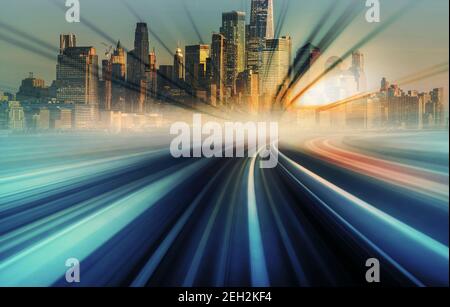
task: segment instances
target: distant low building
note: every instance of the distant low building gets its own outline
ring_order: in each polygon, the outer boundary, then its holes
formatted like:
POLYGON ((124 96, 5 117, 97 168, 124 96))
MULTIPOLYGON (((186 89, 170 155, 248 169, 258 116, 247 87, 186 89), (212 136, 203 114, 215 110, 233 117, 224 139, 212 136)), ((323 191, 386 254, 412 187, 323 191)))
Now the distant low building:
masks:
POLYGON ((74 129, 80 130, 89 129, 95 129, 99 118, 99 114, 97 106, 93 105, 89 105, 75 104, 73 112, 74 129))
POLYGON ((58 118, 55 119, 54 128, 57 130, 68 130, 72 129, 73 125, 73 114, 72 109, 64 108, 60 108, 59 111, 58 118))
POLYGON ((41 108, 39 112, 39 120, 37 125, 37 129, 40 130, 49 130, 50 128, 50 110, 47 108, 41 108))
POLYGON ((45 85, 45 81, 43 79, 35 78, 31 72, 29 76, 30 77, 23 79, 19 91, 16 96, 18 101, 37 100, 47 100, 51 98, 51 93, 50 88, 45 85))
POLYGON ((25 122, 25 115, 24 110, 19 101, 10 101, 8 107, 8 122, 9 130, 16 131, 21 131, 25 130, 26 127, 25 122))
POLYGON ((8 125, 8 119, 9 113, 8 104, 9 103, 0 101, 0 130, 6 130, 9 128, 8 125))
POLYGON ((1 92, 0 90, 0 102, 2 102, 15 101, 16 99, 16 95, 12 93, 6 92, 1 92))

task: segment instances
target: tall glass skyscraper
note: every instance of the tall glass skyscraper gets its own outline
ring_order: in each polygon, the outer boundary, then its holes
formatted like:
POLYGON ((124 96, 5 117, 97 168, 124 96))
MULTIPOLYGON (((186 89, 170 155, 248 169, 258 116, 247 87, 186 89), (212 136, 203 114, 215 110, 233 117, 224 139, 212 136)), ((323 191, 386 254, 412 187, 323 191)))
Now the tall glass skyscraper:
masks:
POLYGON ((149 65, 149 38, 147 24, 145 23, 137 23, 135 33, 134 50, 129 52, 129 56, 128 63, 130 71, 128 76, 130 81, 138 81, 143 78, 145 78, 145 74, 148 69, 149 65))
POLYGON ((151 97, 156 97, 157 95, 157 62, 156 53, 154 49, 150 52, 149 57, 149 74, 148 79, 149 77, 148 88, 148 95, 151 97))
POLYGON ((210 49, 209 45, 193 45, 185 47, 185 67, 186 69, 185 74, 186 82, 194 92, 205 88, 206 66, 207 59, 210 55, 210 49))
POLYGON ((263 93, 270 97, 276 93, 280 85, 281 85, 288 74, 291 62, 291 58, 292 42, 289 36, 279 38, 266 40, 266 46, 262 53, 262 60, 263 58, 260 74, 260 78, 262 85, 263 93))
POLYGON ((261 39, 270 39, 274 38, 274 30, 273 7, 273 0, 252 0, 251 6, 250 27, 250 35, 253 37, 257 37, 261 39))
POLYGON ((354 75, 355 80, 357 84, 357 91, 360 92, 366 91, 367 83, 365 72, 364 61, 364 55, 358 50, 356 50, 352 52, 352 64, 351 71, 354 75))
POLYGON ((178 83, 184 81, 184 56, 182 52, 181 48, 178 47, 175 53, 174 58, 174 81, 178 83))
POLYGON ((262 57, 262 50, 265 46, 265 40, 274 38, 273 0, 252 0, 251 7, 250 23, 247 27, 246 52, 247 52, 246 59, 246 64, 247 68, 255 72, 258 72, 261 65, 262 57))
POLYGON ((125 49, 121 45, 120 41, 118 41, 116 48, 111 55, 112 73, 112 109, 119 111, 125 111, 126 91, 126 64, 125 49))
POLYGON ((216 93, 215 97, 220 101, 224 100, 223 99, 224 93, 225 71, 225 39, 223 35, 219 33, 213 33, 212 37, 211 52, 212 76, 212 84, 215 84, 216 93))
POLYGON ((110 56, 108 59, 102 60, 102 79, 99 83, 99 105, 102 110, 110 111, 112 108, 112 64, 110 56))
POLYGON ((95 48, 91 47, 68 47, 63 50, 63 53, 58 56, 57 73, 57 82, 59 86, 57 92, 57 99, 61 102, 82 104, 97 105, 98 103, 98 79, 99 75, 98 68, 98 57, 95 48))
POLYGON ((221 34, 225 37, 226 51, 226 69, 225 84, 233 93, 236 88, 236 81, 238 74, 246 69, 246 59, 245 55, 246 43, 246 35, 245 12, 232 11, 232 12, 222 13, 222 21, 221 34))
POLYGON ((134 49, 128 53, 127 62, 128 69, 127 78, 129 90, 128 100, 128 111, 134 112, 138 107, 138 106, 143 104, 143 100, 147 95, 147 89, 145 86, 148 82, 150 72, 149 65, 149 37, 147 23, 138 22, 136 27, 135 34, 134 49))

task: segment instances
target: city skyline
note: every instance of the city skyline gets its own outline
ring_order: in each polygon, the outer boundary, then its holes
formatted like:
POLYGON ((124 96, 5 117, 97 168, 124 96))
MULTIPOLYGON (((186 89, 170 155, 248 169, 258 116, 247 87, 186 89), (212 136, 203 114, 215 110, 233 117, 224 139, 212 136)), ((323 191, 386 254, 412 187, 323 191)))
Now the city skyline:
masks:
MULTIPOLYGON (((125 81, 125 52, 119 41, 114 52, 110 46, 106 60, 102 60, 101 79, 98 58, 94 48, 77 46, 77 37, 71 34, 60 34, 60 49, 57 62, 57 78, 51 87, 46 87, 44 80, 37 78, 31 73, 22 83, 16 98, 0 93, 1 108, 0 119, 0 129, 9 127, 13 131, 47 131, 51 129, 71 130, 104 128, 122 131, 122 119, 132 118, 123 128, 140 128, 135 124, 159 114, 162 119, 166 114, 157 104, 175 105, 181 103, 195 110, 195 105, 208 104, 226 112, 236 109, 246 110, 252 115, 272 111, 279 106, 291 110, 292 96, 284 100, 284 91, 300 80, 312 81, 314 67, 321 56, 321 49, 311 44, 306 44, 297 54, 293 67, 295 73, 290 75, 291 37, 264 39, 264 47, 260 50, 262 61, 258 73, 248 69, 238 72, 237 50, 240 26, 235 24, 237 14, 224 14, 224 33, 229 28, 228 38, 221 34, 213 34, 211 50, 209 44, 186 46, 186 66, 181 64, 180 59, 185 59, 179 47, 174 56, 174 65, 161 65, 157 73, 155 66, 155 52, 148 49, 147 24, 140 22, 136 23, 135 50, 128 52, 127 77, 125 81), (231 46, 231 70, 226 69, 223 60, 227 51, 225 45, 231 46), (174 73, 176 65, 186 69, 186 80, 174 73), (223 76, 231 72, 232 83, 228 85, 223 76), (281 98, 283 105, 277 105, 281 98), (223 85, 226 91, 224 96, 223 85)), ((431 129, 448 127, 445 110, 446 102, 444 88, 434 88, 426 93, 415 90, 406 91, 397 83, 383 78, 377 91, 366 92, 365 55, 355 50, 352 54, 352 65, 348 70, 338 57, 329 57, 324 68, 328 73, 315 90, 306 93, 306 98, 297 112, 298 120, 297 124, 322 127, 378 128, 382 127, 431 129), (311 97, 317 102, 319 98, 328 99, 328 104, 308 104, 311 97)))
MULTIPOLYGON (((398 37, 395 45, 390 42, 401 28, 410 23, 415 18, 420 6, 416 6, 407 13, 397 22, 361 49, 368 56, 366 68, 369 84, 369 88, 377 85, 381 77, 387 77, 392 80, 415 73, 430 66, 444 62, 448 62, 448 56, 443 47, 449 37, 439 37, 440 33, 426 30, 439 28, 440 25, 436 18, 427 22, 426 29, 414 33, 417 40, 409 39, 409 46, 405 46, 404 41, 398 37), (431 39, 434 43, 425 48, 423 43, 431 39), (389 43, 387 47, 381 48, 380 39, 384 44, 389 43), (416 65, 406 65, 413 59, 416 65), (388 52, 391 56, 381 56, 388 52), (430 33, 425 36, 423 32, 430 33)), ((242 9, 247 12, 246 23, 251 19, 249 10, 251 1, 220 1, 224 4, 213 9, 203 1, 196 1, 186 7, 176 0, 170 0, 172 4, 179 3, 178 14, 187 8, 195 21, 200 37, 196 36, 195 31, 187 35, 183 34, 193 27, 176 27, 177 21, 173 20, 174 26, 179 33, 167 34, 172 30, 169 26, 164 32, 158 29, 166 23, 161 21, 161 17, 153 17, 144 18, 150 29, 150 49, 155 48, 157 59, 157 65, 173 64, 173 58, 179 41, 180 46, 192 45, 201 40, 205 43, 210 44, 212 32, 218 32, 220 25, 220 17, 223 12, 242 9), (201 13, 206 9, 210 14, 205 18, 201 13), (205 21, 196 20, 196 16, 201 16, 205 21), (160 43, 154 36, 155 31, 160 39, 160 43), (175 46, 172 40, 177 40, 175 46), (169 48, 171 55, 165 48, 169 48)), ((7 91, 9 87, 18 88, 22 79, 30 72, 34 72, 36 76, 44 79, 49 84, 54 78, 54 63, 49 63, 49 58, 42 61, 33 60, 43 57, 35 52, 31 52, 34 56, 30 57, 30 51, 26 50, 20 50, 10 55, 11 61, 3 61, 7 52, 0 52, 0 63, 2 67, 0 74, 0 88, 7 91)), ((290 25, 293 23, 303 23, 296 20, 291 20, 287 12, 284 23, 280 22, 283 12, 284 4, 288 3, 291 9, 303 4, 305 10, 311 15, 323 13, 329 1, 320 1, 321 5, 310 4, 302 1, 274 1, 276 33, 280 36, 287 35, 292 36, 293 44, 293 54, 304 43, 314 23, 310 23, 309 28, 298 26, 303 34, 290 25), (281 32, 279 24, 284 24, 281 32)), ((104 47, 101 43, 106 39, 97 33, 83 24, 61 24, 61 33, 68 32, 77 34, 78 46, 91 46, 96 47, 100 63, 103 58, 104 47)), ((349 27, 339 38, 344 43, 337 43, 330 47, 324 55, 324 60, 332 55, 340 56, 350 44, 346 44, 345 40, 349 41, 349 33, 354 34, 364 28, 369 29, 374 27, 364 22, 362 12, 349 27)), ((134 24, 129 28, 122 26, 120 31, 115 34, 117 25, 109 24, 100 18, 88 19, 108 35, 121 37, 113 37, 131 50, 134 24)), ((443 86, 447 88, 448 72, 404 87, 422 90, 431 87, 443 86)), ((421 10, 421 18, 425 19, 436 14, 447 14, 447 10, 439 11, 439 6, 448 7, 448 1, 438 1, 437 5, 421 10)), ((56 34, 54 39, 47 36, 54 31, 47 31, 41 35, 35 37, 58 50, 53 41, 58 39, 60 33, 56 34)), ((85 5, 81 16, 90 5, 93 13, 96 6, 100 6, 103 1, 97 0, 85 5)), ((132 3, 144 16, 146 6, 137 1, 132 3)), ((127 23, 136 17, 132 13, 128 16, 125 9, 123 20, 130 20, 119 24, 127 23)), ((0 32, 0 40, 12 35, 3 28, 0 32)), ((18 49, 14 45, 4 43, 2 47, 7 50, 18 49)), ((171 12, 167 5, 160 5, 163 17, 165 12, 171 12)), ((28 20, 25 20, 18 28, 24 32, 28 20)), ((35 15, 31 19, 38 18, 41 7, 36 7, 35 15)), ((42 4, 50 10, 59 9, 50 4, 42 4)), ((36 33, 40 33, 41 25, 37 25, 36 33)), ((3 23, 11 25, 7 17, 3 23)), ((11 9, 20 6, 20 0, 11 9)), ((387 17, 386 7, 382 13, 387 17)), ((111 6, 118 5, 112 0, 111 6)), ((412 25, 412 30, 418 26, 412 25)), ((335 11, 339 11, 338 5, 335 11)), ((404 3, 409 1, 398 1, 404 3)), ((53 21, 59 23, 58 19, 53 21)))
POLYGON ((449 286, 449 75, 448 0, 18 0, 2 6, 0 18, 0 287, 139 287, 175 289, 155 292, 168 304, 271 303, 279 307, 285 295, 276 289, 287 287, 295 303, 303 289, 438 287, 449 286))

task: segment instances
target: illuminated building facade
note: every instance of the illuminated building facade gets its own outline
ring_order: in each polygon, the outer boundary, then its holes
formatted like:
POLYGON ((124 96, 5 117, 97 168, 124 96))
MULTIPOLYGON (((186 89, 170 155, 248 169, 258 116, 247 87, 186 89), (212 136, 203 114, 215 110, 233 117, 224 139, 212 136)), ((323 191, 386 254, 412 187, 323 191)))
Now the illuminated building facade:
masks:
POLYGON ((94 105, 98 105, 98 79, 99 75, 98 70, 98 57, 95 48, 91 47, 68 47, 58 56, 57 73, 57 82, 59 86, 57 93, 57 100, 67 103, 73 103, 94 105))
POLYGON ((186 69, 185 74, 186 82, 190 88, 194 93, 198 90, 204 90, 206 86, 205 82, 206 78, 207 59, 209 58, 210 54, 210 49, 209 45, 200 44, 202 45, 196 45, 186 46, 185 53, 185 65, 186 69))
POLYGON ((225 83, 233 95, 234 95, 236 88, 236 80, 239 73, 243 72, 246 68, 246 58, 245 56, 246 40, 245 12, 232 11, 234 12, 222 13, 222 26, 220 32, 225 37, 226 63, 225 83))
POLYGON ((262 65, 260 71, 260 76, 262 92, 267 97, 271 98, 275 94, 280 86, 288 75, 291 61, 291 56, 292 42, 290 36, 285 36, 280 38, 266 40, 266 46, 262 53, 262 65))

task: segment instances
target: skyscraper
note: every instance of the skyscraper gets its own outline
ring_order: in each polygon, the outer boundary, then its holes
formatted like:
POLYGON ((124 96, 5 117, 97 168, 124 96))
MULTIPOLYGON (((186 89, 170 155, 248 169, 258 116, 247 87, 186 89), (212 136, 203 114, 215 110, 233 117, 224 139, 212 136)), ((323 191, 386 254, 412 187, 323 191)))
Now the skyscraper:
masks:
POLYGON ((154 49, 149 55, 149 95, 152 97, 156 97, 157 93, 157 64, 156 53, 154 49))
POLYGON ((135 33, 134 50, 131 51, 131 60, 128 64, 130 69, 129 79, 133 81, 145 78, 147 70, 149 66, 149 57, 148 59, 149 51, 149 41, 148 28, 146 23, 137 23, 135 33))
POLYGON ((184 56, 182 52, 181 48, 177 47, 174 57, 173 72, 174 81, 178 84, 180 82, 184 81, 184 56))
MULTIPOLYGON (((249 34, 250 29, 247 31, 246 46, 246 65, 247 69, 257 72, 258 72, 261 65, 262 60, 261 55, 262 55, 262 51, 264 48, 265 42, 264 40, 257 37, 254 37, 249 34)), ((249 26, 246 28, 248 29, 251 27, 249 26)))
POLYGON ((225 38, 222 34, 218 33, 213 33, 212 38, 211 50, 211 54, 212 78, 211 83, 215 85, 215 91, 216 89, 215 97, 219 102, 223 100, 224 96, 225 71, 225 38))
POLYGON ((266 46, 262 53, 262 64, 260 72, 261 87, 264 94, 270 99, 277 91, 279 87, 283 82, 289 71, 291 60, 291 56, 292 42, 290 36, 285 36, 275 39, 270 39, 266 40, 266 46))
POLYGON ((125 51, 122 47, 120 41, 118 41, 116 48, 111 55, 112 73, 112 109, 119 111, 125 111, 126 91, 126 62, 125 51))
POLYGON ((273 7, 273 0, 252 0, 251 6, 250 27, 250 37, 257 37, 261 39, 270 39, 274 38, 274 30, 273 7))
POLYGON ((362 71, 364 71, 364 56, 359 50, 355 50, 357 51, 352 52, 352 67, 354 67, 362 71))
POLYGON ((125 81, 126 77, 126 64, 125 51, 123 47, 121 46, 120 39, 117 44, 116 48, 112 54, 111 55, 112 68, 113 74, 113 78, 117 80, 121 80, 125 81))
POLYGON ((352 65, 351 69, 350 69, 354 76, 355 80, 357 84, 357 91, 359 92, 366 91, 367 85, 367 84, 364 65, 364 56, 359 50, 355 50, 357 51, 352 52, 352 65))
POLYGON ((91 47, 68 47, 63 50, 63 53, 58 56, 57 73, 57 84, 58 82, 57 99, 60 101, 68 103, 73 103, 93 105, 98 105, 98 57, 95 48, 91 47))
POLYGON ((164 99, 168 97, 172 88, 173 72, 173 66, 171 65, 161 65, 159 66, 158 75, 158 79, 157 83, 158 91, 158 96, 160 99, 164 99))
POLYGON ((222 26, 220 32, 225 37, 226 63, 225 83, 233 96, 236 89, 236 81, 238 74, 246 69, 246 59, 245 55, 246 39, 245 13, 241 12, 233 11, 234 12, 222 13, 222 26))
POLYGON ((434 119, 434 124, 438 127, 444 127, 447 125, 446 118, 444 100, 445 100, 444 93, 444 88, 436 88, 432 90, 430 94, 431 98, 431 103, 435 106, 433 107, 434 111, 433 117, 434 119))
POLYGON ((106 59, 102 61, 102 75, 101 88, 102 92, 100 104, 101 109, 110 111, 112 107, 112 66, 111 59, 106 59))
POLYGON ((142 100, 147 96, 146 84, 148 84, 149 74, 149 41, 148 28, 146 23, 139 22, 137 23, 135 32, 134 49, 128 53, 127 62, 128 67, 127 78, 129 91, 128 96, 128 102, 127 111, 133 112, 139 109, 143 102, 142 100))
POLYGON ((186 70, 185 74, 186 82, 193 91, 194 92, 198 90, 204 89, 205 85, 206 73, 206 64, 210 54, 209 45, 193 45, 185 47, 185 66, 186 70))
POLYGON ((246 50, 246 67, 254 72, 258 72, 261 65, 262 57, 261 59, 262 51, 265 46, 265 40, 274 38, 273 0, 252 0, 251 7, 250 23, 247 27, 246 50))

